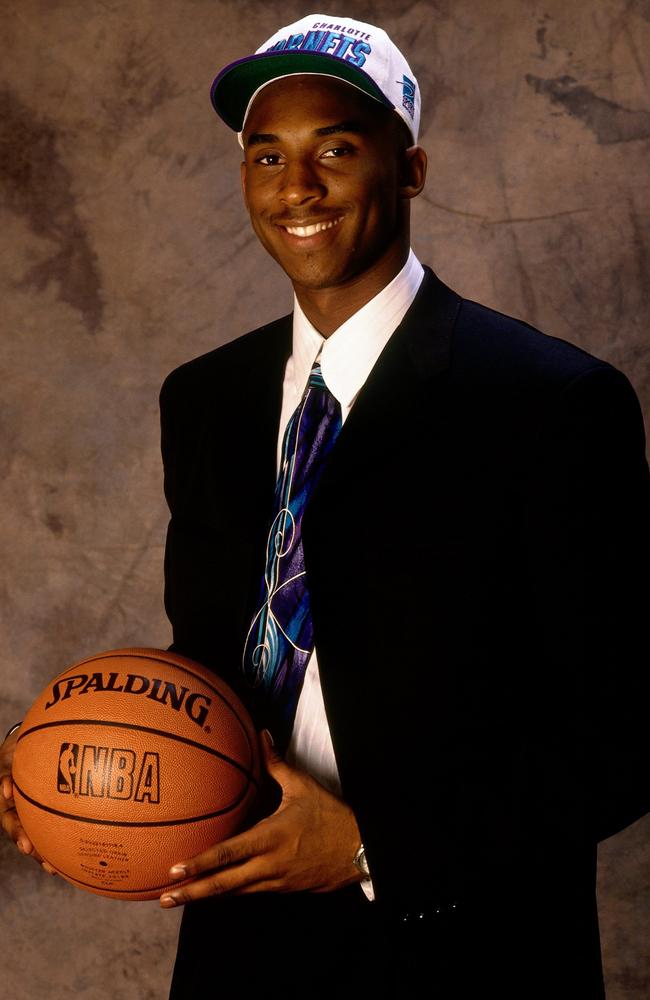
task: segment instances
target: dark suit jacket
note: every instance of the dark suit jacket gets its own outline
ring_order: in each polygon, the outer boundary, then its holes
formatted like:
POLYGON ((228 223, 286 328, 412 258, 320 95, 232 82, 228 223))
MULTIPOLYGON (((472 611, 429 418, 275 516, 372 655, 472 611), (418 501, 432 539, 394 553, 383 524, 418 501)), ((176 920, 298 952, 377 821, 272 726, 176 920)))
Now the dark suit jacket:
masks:
MULTIPOLYGON (((595 891, 596 844, 647 812, 647 655, 641 640, 648 605, 649 491, 643 424, 637 399, 625 375, 580 349, 454 294, 428 268, 415 302, 383 351, 355 403, 303 519, 304 551, 324 699, 344 795, 358 818, 380 910, 430 943, 443 921, 474 949, 481 935, 490 971, 480 983, 517 994, 521 969, 572 997, 602 997, 595 891)), ((167 378, 161 394, 165 488, 171 514, 166 555, 166 605, 174 631, 174 648, 214 668, 239 690, 241 653, 259 583, 273 498, 283 372, 292 345, 289 315, 184 365, 167 378)))

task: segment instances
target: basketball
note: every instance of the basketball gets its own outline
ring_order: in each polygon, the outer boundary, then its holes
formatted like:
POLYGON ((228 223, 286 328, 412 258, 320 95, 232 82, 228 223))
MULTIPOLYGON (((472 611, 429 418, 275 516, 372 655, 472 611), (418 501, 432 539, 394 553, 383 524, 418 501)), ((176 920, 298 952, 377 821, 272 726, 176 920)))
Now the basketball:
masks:
POLYGON ((229 687, 210 670, 177 654, 155 649, 120 649, 99 654, 67 668, 54 679, 32 705, 21 726, 13 763, 14 798, 20 821, 39 854, 67 881, 87 891, 122 900, 153 900, 173 884, 167 872, 173 863, 192 857, 244 828, 260 782, 260 763, 256 732, 246 709, 229 687))

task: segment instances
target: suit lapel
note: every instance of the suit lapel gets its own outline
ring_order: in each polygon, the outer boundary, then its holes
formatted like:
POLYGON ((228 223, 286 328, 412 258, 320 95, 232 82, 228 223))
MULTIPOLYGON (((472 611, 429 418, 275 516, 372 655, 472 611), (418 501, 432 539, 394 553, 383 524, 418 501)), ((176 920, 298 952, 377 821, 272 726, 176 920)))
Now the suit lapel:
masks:
POLYGON ((287 359, 291 352, 292 316, 288 315, 272 324, 238 340, 233 346, 233 364, 229 367, 222 391, 225 400, 214 399, 214 430, 206 436, 206 449, 215 440, 223 442, 218 455, 211 449, 209 460, 213 469, 214 509, 220 509, 224 503, 222 495, 225 488, 231 492, 234 504, 229 513, 229 527, 223 540, 229 551, 228 565, 232 578, 231 593, 241 595, 235 614, 241 617, 240 635, 245 635, 256 604, 264 568, 268 532, 273 510, 276 479, 276 446, 282 402, 283 378, 287 359))
POLYGON ((447 394, 443 387, 449 367, 452 330, 462 301, 458 295, 442 283, 429 268, 425 266, 425 275, 416 297, 401 323, 387 343, 361 390, 339 435, 327 465, 304 513, 303 530, 306 547, 320 515, 335 508, 341 492, 367 476, 372 468, 383 468, 394 442, 401 448, 408 447, 408 422, 425 392, 428 412, 435 419, 434 410, 444 410, 447 394), (430 380, 438 380, 441 389, 436 393, 428 392, 430 380))
POLYGON ((241 406, 240 420, 243 424, 237 437, 237 445, 240 455, 238 466, 241 488, 239 492, 258 513, 260 521, 267 522, 272 509, 276 478, 277 437, 282 405, 283 379, 287 360, 291 353, 292 335, 292 313, 262 331, 259 341, 247 362, 241 384, 235 376, 232 381, 236 387, 241 406))

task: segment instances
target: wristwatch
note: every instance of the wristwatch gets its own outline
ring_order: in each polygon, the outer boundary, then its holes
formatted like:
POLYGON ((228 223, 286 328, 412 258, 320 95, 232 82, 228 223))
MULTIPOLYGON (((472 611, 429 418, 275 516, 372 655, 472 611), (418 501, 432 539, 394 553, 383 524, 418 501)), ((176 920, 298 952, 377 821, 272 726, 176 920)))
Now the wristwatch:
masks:
POLYGON ((358 849, 353 859, 353 863, 357 870, 361 874, 366 878, 370 878, 370 873, 364 846, 362 843, 358 849))

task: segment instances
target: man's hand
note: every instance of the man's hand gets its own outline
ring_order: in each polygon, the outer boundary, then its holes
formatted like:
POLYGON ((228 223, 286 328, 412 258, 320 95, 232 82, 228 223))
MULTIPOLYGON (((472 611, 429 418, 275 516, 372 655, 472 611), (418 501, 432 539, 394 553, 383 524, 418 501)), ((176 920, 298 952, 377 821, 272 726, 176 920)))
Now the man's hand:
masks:
POLYGON ((309 891, 327 892, 361 880, 362 876, 352 863, 361 840, 354 814, 350 808, 306 773, 290 766, 276 754, 265 731, 261 739, 266 770, 282 789, 282 800, 276 811, 245 832, 215 845, 196 857, 176 864, 170 871, 170 878, 183 879, 191 877, 193 881, 161 896, 160 906, 170 907, 208 896, 225 894, 238 895, 264 891, 279 892, 309 891), (209 872, 206 878, 196 877, 209 872))
POLYGON ((13 787, 11 777, 11 766, 19 732, 17 729, 8 737, 0 747, 0 820, 4 833, 14 841, 19 851, 32 858, 51 874, 55 874, 55 870, 46 862, 40 856, 27 836, 21 824, 16 811, 13 796, 13 787))

